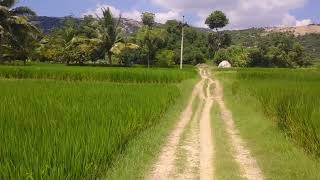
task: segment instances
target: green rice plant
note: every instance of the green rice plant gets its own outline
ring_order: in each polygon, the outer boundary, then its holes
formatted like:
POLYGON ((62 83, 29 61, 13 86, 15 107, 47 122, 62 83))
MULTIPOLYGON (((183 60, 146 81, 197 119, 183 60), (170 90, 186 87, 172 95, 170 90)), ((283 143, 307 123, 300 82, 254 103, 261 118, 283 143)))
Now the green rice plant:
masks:
POLYGON ((78 67, 56 66, 28 66, 24 67, 14 66, 0 66, 0 78, 14 79, 50 79, 55 80, 78 81, 101 81, 112 82, 135 83, 177 83, 182 81, 188 79, 195 77, 197 73, 194 69, 190 68, 185 69, 181 71, 176 69, 164 69, 128 68, 120 68, 86 67, 78 67))
POLYGON ((235 79, 232 86, 232 93, 236 96, 252 96, 258 99, 261 104, 263 111, 268 117, 276 122, 278 126, 287 136, 291 138, 293 142, 303 147, 305 151, 320 158, 320 123, 319 119, 320 109, 320 72, 315 69, 238 69, 233 73, 223 73, 224 75, 235 79))
POLYGON ((179 88, 174 84, 128 84, 119 84, 99 82, 77 82, 30 80, 0 80, 0 165, 0 179, 95 179, 101 177, 112 164, 114 158, 124 150, 128 142, 144 130, 156 124, 180 95, 179 88))

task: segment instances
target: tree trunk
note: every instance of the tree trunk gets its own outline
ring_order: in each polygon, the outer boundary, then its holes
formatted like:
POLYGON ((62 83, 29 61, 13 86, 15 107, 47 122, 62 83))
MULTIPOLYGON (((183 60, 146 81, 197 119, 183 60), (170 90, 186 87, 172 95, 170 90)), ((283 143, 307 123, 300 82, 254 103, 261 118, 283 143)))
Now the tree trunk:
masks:
POLYGON ((109 64, 112 65, 112 53, 108 53, 107 55, 109 60, 109 64))
MULTIPOLYGON (((2 53, 1 48, 0 51, 0 64, 2 64, 2 55, 3 57, 2 53)), ((0 35, 0 48, 2 44, 2 35, 0 35)))
POLYGON ((218 39, 218 45, 217 43, 218 47, 218 51, 220 49, 221 43, 221 41, 220 43, 221 38, 218 28, 216 28, 217 35, 218 39))
POLYGON ((148 53, 148 57, 147 62, 148 60, 147 64, 148 62, 148 68, 150 68, 150 50, 148 53))

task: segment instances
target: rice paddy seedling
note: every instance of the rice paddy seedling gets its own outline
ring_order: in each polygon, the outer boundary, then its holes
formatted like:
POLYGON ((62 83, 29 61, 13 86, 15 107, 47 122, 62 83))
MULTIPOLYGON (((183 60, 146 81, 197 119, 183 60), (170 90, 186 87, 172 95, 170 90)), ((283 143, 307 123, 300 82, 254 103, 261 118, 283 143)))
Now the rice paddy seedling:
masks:
POLYGON ((93 68, 81 67, 52 66, 28 66, 24 67, 14 66, 0 66, 0 78, 4 78, 29 79, 49 79, 56 80, 79 81, 101 81, 112 82, 135 83, 178 83, 182 81, 196 76, 196 71, 191 68, 178 71, 175 69, 160 69, 130 68, 107 68, 97 67, 93 68))
POLYGON ((130 140, 145 129, 156 124, 180 95, 179 88, 174 84, 120 84, 97 82, 76 82, 33 80, 0 80, 0 156, 0 179, 97 179, 111 165, 114 157, 123 151, 130 140))

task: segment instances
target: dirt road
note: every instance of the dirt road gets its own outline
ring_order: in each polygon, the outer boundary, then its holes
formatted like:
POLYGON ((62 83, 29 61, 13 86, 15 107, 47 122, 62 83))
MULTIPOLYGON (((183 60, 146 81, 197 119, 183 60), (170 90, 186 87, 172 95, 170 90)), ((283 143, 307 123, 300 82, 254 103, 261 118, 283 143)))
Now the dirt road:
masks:
POLYGON ((214 137, 212 137, 212 121, 211 112, 213 103, 217 103, 219 105, 222 118, 225 123, 226 131, 230 139, 226 139, 231 142, 233 151, 233 157, 239 165, 242 177, 250 180, 255 179, 259 180, 264 179, 261 171, 258 166, 256 161, 252 156, 248 148, 246 148, 245 143, 241 138, 234 124, 230 110, 227 109, 223 100, 223 89, 219 82, 213 79, 208 67, 200 64, 199 69, 201 80, 194 88, 186 109, 182 113, 178 123, 168 138, 167 142, 163 148, 157 161, 154 165, 152 171, 146 179, 155 180, 180 179, 196 179, 207 180, 214 179, 214 175, 215 171, 214 166, 215 153, 214 146, 214 137))

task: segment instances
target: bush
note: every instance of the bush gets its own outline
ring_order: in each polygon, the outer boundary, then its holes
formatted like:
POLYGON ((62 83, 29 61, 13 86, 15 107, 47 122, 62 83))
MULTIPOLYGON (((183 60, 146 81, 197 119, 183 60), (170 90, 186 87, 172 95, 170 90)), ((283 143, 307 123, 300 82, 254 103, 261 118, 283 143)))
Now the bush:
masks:
POLYGON ((139 51, 135 49, 125 48, 118 56, 118 57, 120 60, 120 64, 122 64, 126 66, 131 66, 136 63, 137 63, 140 57, 139 51))
POLYGON ((156 65, 162 67, 168 67, 173 65, 174 63, 175 56, 176 56, 174 51, 170 50, 163 50, 159 51, 156 55, 156 65))
POLYGON ((221 49, 215 53, 214 60, 215 63, 218 64, 225 60, 229 61, 234 67, 247 67, 251 60, 250 58, 248 49, 241 46, 232 46, 226 49, 221 49))
POLYGON ((191 48, 189 47, 185 49, 184 54, 184 64, 191 64, 196 65, 202 63, 206 62, 205 61, 204 55, 201 50, 202 49, 196 48, 191 48))

